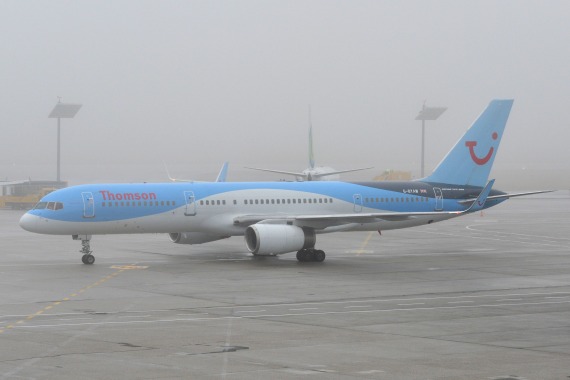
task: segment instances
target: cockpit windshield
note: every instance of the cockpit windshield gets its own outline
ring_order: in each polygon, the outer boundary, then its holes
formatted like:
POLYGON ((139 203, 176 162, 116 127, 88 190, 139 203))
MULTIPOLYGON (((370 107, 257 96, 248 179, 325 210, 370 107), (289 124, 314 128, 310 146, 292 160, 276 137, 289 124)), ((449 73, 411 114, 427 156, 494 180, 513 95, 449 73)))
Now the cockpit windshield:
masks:
POLYGON ((47 202, 38 202, 34 207, 33 209, 35 210, 38 209, 45 209, 47 206, 47 202))
POLYGON ((61 202, 38 202, 34 208, 34 210, 41 209, 58 210, 63 209, 63 203, 61 202))

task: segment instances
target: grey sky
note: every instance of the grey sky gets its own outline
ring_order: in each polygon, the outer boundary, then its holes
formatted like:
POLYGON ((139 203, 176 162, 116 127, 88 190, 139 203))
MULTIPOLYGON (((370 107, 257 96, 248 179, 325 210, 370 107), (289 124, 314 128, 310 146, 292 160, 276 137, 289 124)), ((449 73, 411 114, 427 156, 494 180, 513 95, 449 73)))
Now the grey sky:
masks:
POLYGON ((0 67, 1 148, 0 153, 0 179, 55 179, 55 120, 46 118, 60 95, 64 101, 85 104, 74 120, 63 120, 62 176, 72 182, 164 180, 163 159, 178 177, 212 179, 223 161, 230 161, 230 179, 268 179, 276 176, 240 169, 245 165, 302 171, 307 165, 308 105, 312 107, 316 163, 341 169, 375 165, 376 170, 343 176, 347 179, 367 179, 387 168, 411 170, 418 175, 420 156, 420 123, 414 120, 425 98, 428 105, 450 107, 438 121, 428 125, 426 161, 428 172, 435 166, 492 98, 514 98, 515 102, 495 167, 500 188, 502 178, 536 177, 539 172, 562 178, 550 183, 524 186, 535 188, 570 186, 570 47, 570 1, 330 1, 57 1, 0 1, 0 40, 3 51, 0 67))

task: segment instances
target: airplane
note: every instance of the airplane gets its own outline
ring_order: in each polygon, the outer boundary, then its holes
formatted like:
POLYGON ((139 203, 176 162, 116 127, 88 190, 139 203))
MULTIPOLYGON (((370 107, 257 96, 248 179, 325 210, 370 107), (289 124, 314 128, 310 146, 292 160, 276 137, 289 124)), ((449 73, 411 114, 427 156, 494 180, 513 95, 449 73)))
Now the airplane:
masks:
POLYGON ((295 176, 296 180, 301 181, 330 181, 339 180, 339 174, 372 169, 372 167, 360 168, 344 170, 337 170, 330 167, 322 166, 316 166, 314 156, 312 132, 312 125, 309 107, 309 167, 300 172, 283 171, 279 170, 259 168, 249 167, 244 168, 255 170, 295 176))
POLYGON ((95 260, 90 244, 93 235, 108 234, 168 233, 172 242, 179 244, 200 244, 235 236, 244 236, 246 248, 255 256, 278 255, 297 251, 297 260, 301 262, 321 262, 325 260, 325 252, 316 248, 316 235, 337 232, 360 231, 380 231, 425 225, 450 219, 492 207, 512 197, 549 192, 541 191, 509 194, 492 188, 495 180, 488 179, 513 102, 509 99, 492 101, 429 176, 421 179, 407 182, 336 182, 326 181, 304 182, 219 182, 185 183, 95 184, 79 185, 58 190, 46 195, 34 208, 22 216, 19 223, 22 228, 31 232, 56 235, 71 235, 74 240, 81 240, 82 263, 93 264, 95 260))

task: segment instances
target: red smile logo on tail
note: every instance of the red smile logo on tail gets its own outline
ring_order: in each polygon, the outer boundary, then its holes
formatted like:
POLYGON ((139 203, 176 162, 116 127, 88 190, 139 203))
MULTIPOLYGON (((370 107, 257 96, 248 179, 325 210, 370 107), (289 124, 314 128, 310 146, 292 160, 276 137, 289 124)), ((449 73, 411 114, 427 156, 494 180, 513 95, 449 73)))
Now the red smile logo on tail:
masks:
MULTIPOLYGON (((469 149, 470 154, 473 161, 478 165, 483 165, 487 163, 490 159, 491 158, 494 151, 493 147, 490 148, 487 154, 483 158, 479 158, 475 153, 474 148, 477 144, 477 142, 475 141, 466 141, 465 144, 469 149)), ((498 138, 498 134, 494 131, 492 135, 493 140, 496 140, 498 138)))

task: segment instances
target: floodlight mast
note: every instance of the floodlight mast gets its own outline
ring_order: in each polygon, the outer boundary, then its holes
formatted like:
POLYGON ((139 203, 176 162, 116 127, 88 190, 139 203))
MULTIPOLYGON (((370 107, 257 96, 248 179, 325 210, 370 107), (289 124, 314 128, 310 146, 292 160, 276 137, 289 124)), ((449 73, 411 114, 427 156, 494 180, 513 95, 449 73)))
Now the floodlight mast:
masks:
POLYGON ((57 118, 57 181, 61 183, 60 156, 60 138, 61 134, 60 129, 61 124, 60 122, 61 118, 73 118, 77 113, 82 106, 81 104, 61 103, 61 97, 58 97, 59 101, 49 115, 48 118, 57 118))
POLYGON ((447 107, 426 107, 425 100, 422 107, 422 109, 418 115, 415 119, 422 121, 422 133, 421 156, 421 178, 424 178, 424 172, 425 164, 424 166, 425 140, 425 120, 435 120, 444 113, 447 109, 447 107))

